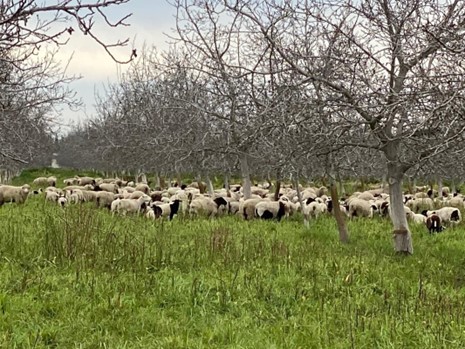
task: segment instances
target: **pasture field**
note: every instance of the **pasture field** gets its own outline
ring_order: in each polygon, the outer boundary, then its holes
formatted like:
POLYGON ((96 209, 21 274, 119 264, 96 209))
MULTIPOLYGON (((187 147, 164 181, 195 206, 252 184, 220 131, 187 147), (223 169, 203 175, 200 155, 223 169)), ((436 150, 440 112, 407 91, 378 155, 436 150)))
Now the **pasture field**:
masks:
POLYGON ((327 216, 312 222, 309 229, 304 228, 298 215, 282 222, 254 221, 247 222, 235 217, 226 217, 214 220, 177 217, 171 222, 150 221, 142 217, 114 217, 104 210, 96 210, 92 204, 70 206, 63 210, 55 205, 44 202, 42 197, 33 197, 25 205, 7 204, 0 208, 0 347, 9 348, 463 348, 465 340, 465 227, 461 226, 430 237, 423 226, 413 227, 415 255, 408 257, 394 255, 389 222, 381 219, 356 219, 348 223, 352 241, 347 245, 340 244, 334 220, 327 216))

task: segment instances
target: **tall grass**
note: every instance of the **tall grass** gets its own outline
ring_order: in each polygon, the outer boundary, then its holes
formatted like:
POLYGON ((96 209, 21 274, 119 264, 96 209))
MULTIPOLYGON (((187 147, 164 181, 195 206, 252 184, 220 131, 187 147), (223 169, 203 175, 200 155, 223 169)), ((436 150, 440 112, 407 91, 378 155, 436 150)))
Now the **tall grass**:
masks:
POLYGON ((64 211, 37 198, 22 206, 5 205, 0 211, 0 270, 0 347, 30 348, 289 348, 462 348, 465 340, 465 318, 463 314, 465 277, 464 230, 462 226, 430 237, 422 227, 413 227, 415 255, 407 258, 396 256, 392 250, 389 222, 380 219, 368 220, 359 219, 349 222, 351 244, 339 245, 336 226, 329 216, 312 222, 307 230, 295 219, 279 223, 259 221, 244 222, 232 216, 215 220, 178 218, 170 222, 152 222, 139 217, 113 217, 107 212, 87 205, 67 207, 64 211))

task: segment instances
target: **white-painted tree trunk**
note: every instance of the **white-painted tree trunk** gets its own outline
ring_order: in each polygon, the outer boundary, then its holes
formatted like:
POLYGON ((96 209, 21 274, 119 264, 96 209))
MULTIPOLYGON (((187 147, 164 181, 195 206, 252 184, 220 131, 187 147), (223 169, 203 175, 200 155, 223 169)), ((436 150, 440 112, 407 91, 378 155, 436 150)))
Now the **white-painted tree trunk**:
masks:
POLYGON ((396 164, 388 163, 388 172, 390 195, 391 219, 393 224, 394 230, 393 232, 394 246, 395 251, 399 253, 409 254, 413 254, 413 242, 411 233, 409 229, 404 207, 403 199, 402 184, 403 172, 396 164))
POLYGON ((240 158, 241 169, 242 177, 242 185, 243 189, 244 199, 246 199, 250 198, 251 194, 251 188, 250 171, 248 163, 248 157, 246 153, 243 153, 240 158))
POLYGON ((213 197, 214 195, 214 189, 213 184, 209 175, 207 173, 206 177, 207 185, 207 189, 210 196, 213 197))

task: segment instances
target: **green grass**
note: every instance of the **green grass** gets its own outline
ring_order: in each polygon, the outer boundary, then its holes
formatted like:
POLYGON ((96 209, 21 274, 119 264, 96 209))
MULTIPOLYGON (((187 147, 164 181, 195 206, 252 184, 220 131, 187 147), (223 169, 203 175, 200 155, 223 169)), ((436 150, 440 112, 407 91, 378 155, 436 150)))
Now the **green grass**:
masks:
POLYGON ((35 197, 22 206, 4 205, 0 210, 0 347, 17 348, 462 348, 465 341, 465 237, 464 226, 430 237, 422 226, 413 228, 415 254, 410 257, 397 256, 393 252, 389 222, 379 219, 349 221, 351 241, 347 246, 339 244, 335 223, 329 216, 312 222, 310 229, 305 229, 297 218, 281 222, 243 221, 234 217, 213 220, 176 218, 173 222, 152 222, 140 217, 113 217, 105 210, 95 210, 92 205, 72 206, 62 210, 35 197))

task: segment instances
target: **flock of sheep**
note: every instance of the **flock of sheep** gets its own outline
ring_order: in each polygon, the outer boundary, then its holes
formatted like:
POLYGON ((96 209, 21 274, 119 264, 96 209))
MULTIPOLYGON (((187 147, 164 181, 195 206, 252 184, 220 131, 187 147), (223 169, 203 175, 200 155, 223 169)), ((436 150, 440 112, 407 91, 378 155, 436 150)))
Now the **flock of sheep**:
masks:
MULTIPOLYGON (((269 184, 252 186, 252 196, 245 200, 241 185, 232 185, 227 189, 219 189, 210 194, 202 193, 197 182, 186 185, 175 185, 166 189, 157 188, 153 190, 146 182, 133 183, 116 178, 75 177, 64 180, 64 188, 57 188, 57 178, 53 177, 38 177, 32 183, 34 190, 27 184, 20 187, 0 185, 0 205, 6 202, 24 203, 30 195, 44 195, 46 201, 57 203, 63 208, 70 204, 93 202, 97 207, 110 209, 113 214, 140 214, 152 219, 166 218, 171 219, 179 213, 194 215, 204 215, 212 217, 228 214, 238 215, 246 219, 256 218, 280 220, 297 212, 302 212, 306 224, 313 218, 332 212, 333 204, 325 187, 299 187, 298 191, 290 185, 284 185, 280 190, 277 201, 273 200, 275 194, 270 191, 269 184)), ((426 187, 415 187, 415 193, 405 193, 404 198, 406 216, 409 221, 426 225, 430 233, 442 231, 445 225, 456 224, 461 221, 461 209, 465 208, 464 196, 458 193, 450 193, 449 187, 443 187, 441 193, 426 187)), ((389 197, 385 189, 378 188, 355 193, 339 202, 341 211, 349 217, 362 217, 371 218, 376 215, 390 216, 389 197)), ((201 183, 200 188, 205 188, 201 183)))

